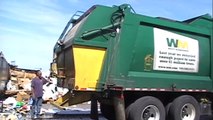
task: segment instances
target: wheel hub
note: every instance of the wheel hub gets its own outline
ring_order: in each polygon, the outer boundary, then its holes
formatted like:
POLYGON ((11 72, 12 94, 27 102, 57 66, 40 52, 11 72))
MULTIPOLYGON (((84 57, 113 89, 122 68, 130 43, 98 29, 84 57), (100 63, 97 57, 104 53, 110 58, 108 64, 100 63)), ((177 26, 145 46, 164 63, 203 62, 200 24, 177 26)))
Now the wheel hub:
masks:
POLYGON ((180 115, 181 115, 182 120, 194 120, 195 119, 195 115, 196 111, 195 113, 195 108, 192 104, 188 103, 186 104, 182 107, 180 115))
POLYGON ((141 116, 141 120, 159 120, 160 118, 160 113, 159 109, 155 106, 154 105, 150 105, 146 107, 145 107, 142 112, 141 116))

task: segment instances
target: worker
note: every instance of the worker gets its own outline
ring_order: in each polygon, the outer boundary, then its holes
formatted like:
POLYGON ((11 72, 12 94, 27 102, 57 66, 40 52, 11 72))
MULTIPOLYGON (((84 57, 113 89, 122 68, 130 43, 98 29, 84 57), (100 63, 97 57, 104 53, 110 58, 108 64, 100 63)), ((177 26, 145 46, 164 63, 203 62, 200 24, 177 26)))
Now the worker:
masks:
POLYGON ((52 82, 48 80, 43 77, 42 78, 42 73, 41 71, 37 71, 36 73, 36 77, 32 79, 31 83, 32 97, 31 95, 33 102, 32 101, 31 112, 31 117, 34 118, 38 118, 40 114, 40 110, 41 110, 43 99, 42 101, 43 91, 43 85, 47 83, 48 82, 52 82))

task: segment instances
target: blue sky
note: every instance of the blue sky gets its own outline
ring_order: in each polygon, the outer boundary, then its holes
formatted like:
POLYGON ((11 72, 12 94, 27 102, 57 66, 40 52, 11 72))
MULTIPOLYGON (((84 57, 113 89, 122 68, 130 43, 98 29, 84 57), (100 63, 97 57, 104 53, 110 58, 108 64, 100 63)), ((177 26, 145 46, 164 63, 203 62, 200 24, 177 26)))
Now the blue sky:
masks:
POLYGON ((49 70, 49 65, 52 60, 53 53, 53 47, 59 36, 72 15, 78 10, 85 11, 93 5, 97 4, 109 6, 115 5, 119 5, 125 3, 129 4, 135 9, 136 13, 154 17, 165 17, 170 19, 179 20, 183 20, 187 19, 208 13, 208 14, 212 15, 212 0, 0 0, 0 51, 3 51, 4 55, 8 62, 15 61, 17 66, 22 68, 31 69, 35 69, 42 68, 42 70, 49 70))

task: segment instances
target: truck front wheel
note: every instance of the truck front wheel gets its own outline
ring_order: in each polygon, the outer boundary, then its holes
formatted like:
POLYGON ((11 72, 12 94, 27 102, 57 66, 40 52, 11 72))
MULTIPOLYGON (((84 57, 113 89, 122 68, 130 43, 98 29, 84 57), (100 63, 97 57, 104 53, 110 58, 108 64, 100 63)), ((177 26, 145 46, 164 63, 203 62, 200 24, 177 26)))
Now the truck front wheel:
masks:
POLYGON ((100 105, 100 109, 103 116, 109 120, 115 120, 115 111, 113 105, 112 105, 101 103, 100 105))
POLYGON ((181 96, 175 99, 172 103, 169 109, 169 118, 173 120, 199 120, 200 118, 200 108, 198 103, 195 99, 194 97, 188 95, 185 95, 181 96))
POLYGON ((165 110, 164 106, 159 99, 156 98, 151 96, 147 96, 143 97, 137 100, 133 103, 128 111, 128 118, 126 119, 131 120, 165 120, 165 110))

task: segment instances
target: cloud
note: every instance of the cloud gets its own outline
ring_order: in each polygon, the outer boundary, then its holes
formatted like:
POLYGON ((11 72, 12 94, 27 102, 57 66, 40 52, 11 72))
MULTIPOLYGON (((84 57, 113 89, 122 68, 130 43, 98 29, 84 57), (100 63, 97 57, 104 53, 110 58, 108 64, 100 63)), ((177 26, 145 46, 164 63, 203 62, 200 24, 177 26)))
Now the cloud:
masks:
POLYGON ((46 8, 49 8, 54 9, 60 11, 64 8, 58 4, 62 1, 60 0, 37 0, 32 2, 35 2, 32 4, 38 4, 38 6, 42 6, 46 8))
MULTIPOLYGON (((26 34, 26 32, 22 31, 18 30, 20 29, 13 28, 9 28, 11 27, 5 26, 0 24, 0 30, 1 32, 10 33, 22 34, 26 34)), ((1 39, 1 35, 0 37, 1 39)))
POLYGON ((22 2, 10 2, 8 3, 3 4, 5 5, 1 5, 0 10, 1 12, 0 17, 5 18, 7 18, 11 20, 19 21, 25 23, 25 22, 40 25, 46 25, 44 24, 55 25, 55 27, 57 23, 61 23, 64 22, 64 19, 62 19, 67 17, 67 15, 60 12, 56 9, 60 9, 61 8, 52 2, 39 2, 38 5, 33 3, 27 3, 23 4, 22 2), (7 9, 9 8, 14 8, 12 9, 7 9), (47 7, 48 6, 50 7, 47 7))
POLYGON ((1 45, 0 43, 0 51, 3 51, 4 54, 9 63, 11 61, 16 61, 16 63, 19 67, 28 68, 34 69, 36 67, 40 67, 46 70, 50 69, 49 68, 49 64, 52 59, 52 54, 54 45, 58 37, 65 25, 67 20, 66 19, 70 15, 65 14, 59 10, 61 7, 54 3, 43 2, 39 1, 35 3, 24 1, 25 2, 15 1, 12 2, 4 1, 0 3, 0 34, 1 45))
POLYGON ((36 3, 30 3, 14 2, 6 2, 2 5, 0 7, 0 13, 1 11, 0 17, 1 21, 0 26, 1 35, 2 32, 14 34, 21 34, 23 35, 34 34, 34 36, 43 35, 54 35, 59 36, 70 17, 70 15, 64 13, 57 10, 55 9, 61 9, 61 7, 55 3, 48 1, 50 0, 45 0, 45 2, 42 1, 44 0, 38 0, 38 2, 36 3), (7 9, 9 8, 15 8, 13 9, 7 9))

